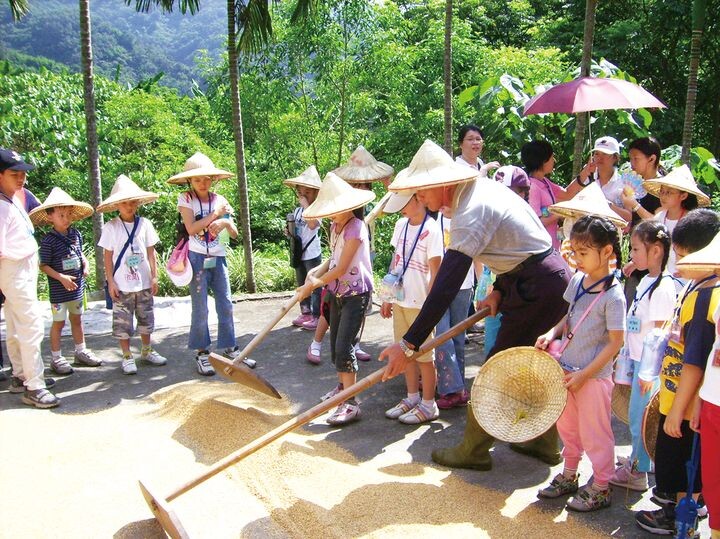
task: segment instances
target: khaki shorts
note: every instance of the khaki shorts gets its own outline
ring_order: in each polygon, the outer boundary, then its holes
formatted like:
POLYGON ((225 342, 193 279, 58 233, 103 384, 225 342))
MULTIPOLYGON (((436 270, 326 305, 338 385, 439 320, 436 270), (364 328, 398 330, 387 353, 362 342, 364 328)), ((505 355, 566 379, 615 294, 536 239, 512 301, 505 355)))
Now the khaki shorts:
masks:
MULTIPOLYGON (((419 314, 420 309, 408 308, 393 304, 393 328, 395 341, 399 341, 406 333, 419 314)), ((420 362, 430 362, 434 361, 434 350, 415 359, 420 362)), ((434 337, 434 329, 425 342, 427 342, 434 337)))
POLYGON ((83 311, 83 304, 82 300, 77 300, 61 303, 51 304, 52 318, 54 322, 65 322, 68 313, 72 315, 82 315, 83 311))
POLYGON ((154 299, 151 289, 147 289, 139 292, 119 292, 120 298, 113 301, 113 321, 112 325, 114 337, 120 339, 128 339, 134 334, 133 323, 135 317, 137 320, 137 330, 140 335, 150 335, 154 330, 154 299))

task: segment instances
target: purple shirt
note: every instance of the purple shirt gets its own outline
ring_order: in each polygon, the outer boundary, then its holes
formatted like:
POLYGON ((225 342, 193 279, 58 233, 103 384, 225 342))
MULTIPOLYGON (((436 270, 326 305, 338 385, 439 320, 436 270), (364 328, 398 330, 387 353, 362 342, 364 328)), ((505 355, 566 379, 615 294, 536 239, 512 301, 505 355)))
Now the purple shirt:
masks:
MULTIPOLYGON (((557 195, 561 192, 561 188, 546 178, 539 179, 529 175, 530 183, 529 203, 539 218, 551 216, 548 208, 557 201, 557 195)), ((554 249, 559 250, 560 246, 560 242, 558 236, 558 222, 551 224, 544 224, 544 225, 552 240, 552 245, 554 249)))
POLYGON ((373 291, 373 278, 370 258, 368 230, 362 220, 352 217, 340 230, 340 234, 335 233, 337 225, 333 223, 331 230, 331 256, 329 268, 331 270, 338 265, 346 242, 355 239, 359 239, 361 243, 358 249, 356 250, 345 274, 328 284, 328 291, 339 297, 346 296, 352 296, 373 291))

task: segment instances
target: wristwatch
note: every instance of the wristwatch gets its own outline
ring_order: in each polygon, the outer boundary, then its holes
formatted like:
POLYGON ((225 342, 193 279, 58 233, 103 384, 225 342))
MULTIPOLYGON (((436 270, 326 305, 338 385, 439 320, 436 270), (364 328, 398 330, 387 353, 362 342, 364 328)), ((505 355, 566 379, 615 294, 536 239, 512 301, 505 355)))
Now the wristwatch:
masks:
POLYGON ((590 179, 589 175, 588 177, 584 183, 582 181, 579 174, 578 175, 576 178, 577 183, 581 186, 583 187, 587 187, 590 183, 590 179))
POLYGON ((411 357, 415 352, 415 350, 411 349, 406 342, 402 339, 400 339, 398 343, 399 345, 406 357, 411 357))

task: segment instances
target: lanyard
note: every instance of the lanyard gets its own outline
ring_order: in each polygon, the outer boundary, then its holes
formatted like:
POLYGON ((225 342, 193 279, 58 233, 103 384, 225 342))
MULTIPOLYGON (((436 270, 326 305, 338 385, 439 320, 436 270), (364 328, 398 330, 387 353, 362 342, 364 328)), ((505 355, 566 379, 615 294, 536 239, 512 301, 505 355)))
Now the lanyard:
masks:
POLYGON ((444 214, 440 212, 440 219, 442 238, 443 250, 443 254, 446 254, 445 235, 444 218, 444 214))
POLYGON ((407 234, 409 226, 409 218, 405 226, 403 244, 403 256, 402 254, 403 261, 402 268, 402 272, 399 276, 401 280, 409 265, 410 261, 418 242, 423 230, 426 221, 428 216, 426 212, 425 216, 416 236, 408 257, 405 257, 405 252, 407 241, 407 234))
MULTIPOLYGON (((631 316, 635 316, 639 303, 645 296, 650 290, 653 286, 654 282, 647 287, 639 297, 637 295, 637 290, 636 290, 632 305, 632 309, 631 316)), ((658 277, 661 279, 667 276, 667 274, 662 274, 658 277)))
MULTIPOLYGON (((210 241, 209 236, 209 231, 207 226, 204 230, 204 237, 206 245, 206 253, 209 258, 209 243, 210 241)), ((212 211, 212 205, 213 193, 209 192, 208 195, 209 199, 208 200, 208 211, 207 215, 210 215, 212 211)), ((200 216, 201 220, 204 216, 203 211, 203 204, 201 199, 193 189, 193 192, 197 197, 200 208, 200 216)))
POLYGON ((82 260, 82 245, 76 246, 74 241, 69 238, 70 228, 68 231, 68 235, 61 234, 61 233, 53 229, 51 232, 53 234, 57 237, 64 241, 67 246, 76 256, 82 260))
POLYGON ((576 292, 572 307, 573 309, 578 300, 586 294, 591 292, 595 287, 608 281, 613 279, 614 275, 613 274, 609 274, 594 283, 587 288, 583 287, 583 279, 581 279, 576 292))

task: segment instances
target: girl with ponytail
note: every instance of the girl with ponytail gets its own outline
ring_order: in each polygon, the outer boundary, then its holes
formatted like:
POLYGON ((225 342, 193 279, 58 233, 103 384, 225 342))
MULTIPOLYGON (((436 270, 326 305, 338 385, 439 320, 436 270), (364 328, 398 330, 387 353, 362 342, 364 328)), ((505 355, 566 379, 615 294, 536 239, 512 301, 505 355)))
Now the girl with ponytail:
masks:
POLYGON ((568 314, 548 333, 538 338, 535 346, 544 350, 557 339, 562 338, 562 344, 553 347, 565 372, 565 386, 569 390, 567 404, 556 426, 563 443, 564 468, 538 496, 544 498, 556 498, 570 494, 577 493, 567 504, 568 509, 585 512, 600 509, 610 505, 609 481, 614 473, 614 438, 611 425, 612 361, 622 347, 625 327, 625 299, 623 290, 609 264, 614 256, 621 266, 620 234, 616 226, 605 217, 584 216, 575 223, 571 231, 570 240, 578 270, 569 283, 563 298, 570 304, 568 314), (592 484, 578 489, 578 467, 583 453, 587 454, 592 464, 594 478, 592 484))
POLYGON ((643 413, 659 381, 647 382, 638 377, 640 361, 645 337, 653 328, 661 327, 672 318, 676 299, 676 287, 672 277, 666 269, 671 249, 671 240, 669 232, 663 223, 656 221, 643 221, 634 228, 630 239, 632 260, 636 268, 647 273, 641 280, 638 285, 628 311, 624 353, 628 355, 632 369, 631 395, 629 405, 629 426, 632 443, 632 454, 626 459, 619 459, 619 465, 610 481, 613 485, 641 492, 648 488, 647 474, 650 470, 651 461, 644 447, 642 439, 642 423, 643 413))

